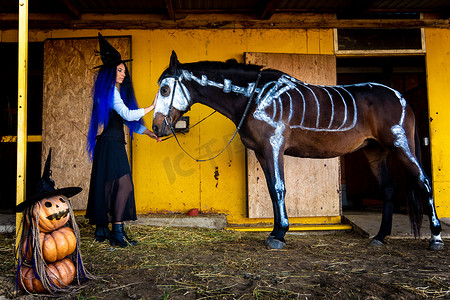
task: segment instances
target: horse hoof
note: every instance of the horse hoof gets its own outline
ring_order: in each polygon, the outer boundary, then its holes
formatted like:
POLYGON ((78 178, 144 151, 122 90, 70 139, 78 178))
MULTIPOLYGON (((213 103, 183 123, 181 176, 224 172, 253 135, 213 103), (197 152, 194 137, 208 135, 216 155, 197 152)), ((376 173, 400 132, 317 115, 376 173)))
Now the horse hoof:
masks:
POLYGON ((273 237, 275 236, 269 235, 265 242, 265 245, 268 246, 270 242, 275 238, 273 237))
POLYGON ((384 244, 383 242, 376 239, 372 239, 369 244, 371 246, 377 247, 385 245, 384 244))
POLYGON ((268 249, 283 249, 286 245, 286 243, 281 241, 274 238, 274 236, 270 236, 266 239, 265 244, 268 249))
POLYGON ((441 240, 430 240, 428 249, 431 250, 437 251, 445 249, 444 248, 444 242, 441 240))

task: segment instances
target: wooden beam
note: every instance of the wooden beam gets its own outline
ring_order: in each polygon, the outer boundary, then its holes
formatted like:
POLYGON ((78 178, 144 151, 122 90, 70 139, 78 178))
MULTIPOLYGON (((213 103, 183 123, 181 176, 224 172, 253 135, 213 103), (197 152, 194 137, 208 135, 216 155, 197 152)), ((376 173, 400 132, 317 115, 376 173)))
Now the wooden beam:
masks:
MULTIPOLYGON (((26 168, 27 146, 27 82, 28 60, 28 0, 19 0, 18 51, 18 106, 17 129, 17 155, 16 200, 16 204, 23 202, 26 198, 26 168)), ((21 215, 17 214, 16 217, 16 234, 18 232, 21 215)))
POLYGON ((282 0, 272 0, 268 1, 264 9, 263 10, 261 17, 262 20, 269 20, 273 15, 276 9, 278 8, 281 1, 282 0))
POLYGON ((74 5, 72 0, 60 0, 68 9, 70 13, 70 14, 73 18, 78 20, 81 19, 81 14, 78 8, 74 5))
MULTIPOLYGON (((301 21, 287 20, 274 22, 253 20, 234 21, 230 20, 217 21, 211 20, 195 20, 189 21, 183 20, 175 22, 159 21, 154 22, 152 21, 96 21, 70 22, 67 27, 73 29, 95 29, 100 28, 107 29, 307 29, 311 28, 318 29, 331 29, 336 28, 340 29, 363 28, 449 28, 449 20, 310 20, 306 19, 301 21)), ((36 24, 37 27, 46 25, 52 28, 63 24, 59 23, 56 24, 50 22, 46 24, 36 24)))
MULTIPOLYGON (((185 18, 176 22, 169 20, 165 16, 157 15, 111 15, 83 14, 83 20, 74 20, 66 15, 49 15, 37 14, 29 16, 29 29, 137 29, 311 29, 328 29, 385 28, 449 28, 449 19, 436 18, 430 19, 341 19, 334 19, 329 16, 322 18, 311 18, 304 14, 282 14, 278 13, 269 20, 257 20, 245 14, 219 15, 189 15, 185 18)), ((11 14, 0 14, 0 26, 4 29, 17 29, 17 15, 11 14)))
POLYGON ((169 17, 171 20, 176 21, 175 10, 174 12, 172 0, 165 0, 167 10, 169 17))

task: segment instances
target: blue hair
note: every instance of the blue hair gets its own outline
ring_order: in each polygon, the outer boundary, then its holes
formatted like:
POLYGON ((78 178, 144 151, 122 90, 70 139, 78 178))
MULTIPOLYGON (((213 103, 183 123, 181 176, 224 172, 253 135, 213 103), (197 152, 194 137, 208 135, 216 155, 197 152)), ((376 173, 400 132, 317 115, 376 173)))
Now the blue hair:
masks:
MULTIPOLYGON (((112 65, 108 66, 105 66, 100 69, 96 77, 92 93, 93 93, 93 103, 90 124, 87 139, 87 148, 89 155, 92 161, 99 126, 103 126, 104 129, 108 124, 111 111, 113 108, 113 102, 116 79, 116 69, 117 65, 112 65)), ((131 110, 138 109, 138 107, 134 92, 130 75, 125 64, 125 71, 126 75, 120 89, 120 95, 126 106, 131 110)), ((133 132, 137 132, 143 122, 142 119, 138 121, 127 122, 127 125, 130 129, 130 135, 133 139, 133 132)))

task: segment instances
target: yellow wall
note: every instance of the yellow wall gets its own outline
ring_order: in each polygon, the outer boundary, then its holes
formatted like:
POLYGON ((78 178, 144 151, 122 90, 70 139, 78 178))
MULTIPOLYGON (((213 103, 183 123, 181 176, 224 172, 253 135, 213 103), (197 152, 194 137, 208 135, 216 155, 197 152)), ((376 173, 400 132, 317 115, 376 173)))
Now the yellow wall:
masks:
MULTIPOLYGON (((229 223, 263 222, 272 221, 265 219, 251 220, 246 218, 246 185, 245 150, 238 137, 221 156, 210 162, 198 163, 191 159, 179 149, 173 138, 157 145, 146 137, 138 137, 134 145, 134 180, 136 188, 137 204, 139 212, 185 212, 192 208, 199 208, 204 212, 218 212, 227 214, 229 223)), ((332 30, 157 30, 138 34, 133 36, 133 55, 137 45, 147 46, 148 53, 142 56, 144 65, 149 63, 145 59, 151 59, 150 65, 151 81, 143 81, 134 77, 135 86, 150 90, 150 94, 154 95, 157 90, 156 80, 168 64, 171 51, 176 50, 180 62, 191 62, 201 60, 223 60, 234 58, 243 63, 243 52, 304 53, 333 54, 332 30)), ((223 116, 215 114, 185 136, 180 137, 180 141, 189 153, 195 157, 202 158, 211 157, 225 147, 235 130, 234 124, 223 116)), ((210 108, 197 104, 187 114, 192 125, 210 113, 210 108)), ((340 221, 340 218, 310 218, 301 220, 303 223, 340 221)), ((137 74, 135 65, 140 63, 133 62, 133 73, 137 74)), ((150 116, 145 121, 151 123, 150 116)))
MULTIPOLYGON (((185 213, 192 208, 198 208, 205 212, 226 214, 230 223, 244 223, 271 222, 271 219, 257 219, 251 220, 246 217, 246 175, 245 150, 238 136, 221 156, 210 162, 198 163, 191 159, 179 149, 174 138, 157 144, 146 136, 137 136, 133 142, 133 176, 138 213, 173 212, 185 213)), ((243 63, 243 52, 333 54, 333 30, 262 30, 258 29, 247 30, 103 30, 102 35, 132 35, 132 74, 136 95, 140 106, 150 105, 157 90, 157 78, 168 65, 171 51, 176 50, 180 62, 192 62, 202 60, 225 60, 234 58, 243 63)), ((234 124, 220 114, 215 114, 186 135, 180 137, 180 141, 187 151, 195 157, 204 158, 211 157, 225 147, 235 130, 234 124)), ((48 38, 67 38, 96 37, 98 30, 50 30, 50 31, 30 31, 30 42, 43 41, 48 38)), ((192 125, 208 114, 213 110, 197 103, 188 114, 192 125)), ((341 221, 339 216, 330 218, 293 218, 290 222, 315 223, 332 223, 341 221)), ((0 31, 0 42, 17 42, 17 30, 0 31)), ((152 122, 152 115, 145 117, 146 124, 150 126, 152 122)))
POLYGON ((450 137, 449 133, 450 125, 450 66, 450 30, 446 29, 426 29, 426 49, 427 53, 426 58, 428 89, 428 93, 430 124, 430 136, 432 155, 434 193, 438 217, 450 217, 450 137))
MULTIPOLYGON (((133 143, 133 172, 138 213, 169 212, 185 212, 192 208, 198 208, 205 212, 217 212, 227 214, 229 223, 242 223, 271 222, 270 218, 251 220, 246 217, 246 194, 245 153, 244 148, 238 137, 222 155, 210 162, 198 163, 192 160, 180 150, 173 139, 157 144, 145 136, 137 136, 133 143)), ((132 66, 133 81, 140 106, 150 105, 157 90, 157 79, 168 64, 171 51, 175 49, 181 62, 191 62, 201 60, 223 60, 234 58, 242 62, 244 52, 298 53, 321 54, 334 54, 332 30, 261 30, 257 29, 246 30, 106 30, 101 32, 105 35, 132 35, 132 55, 134 59, 132 66)), ((450 217, 450 205, 447 200, 450 195, 450 159, 445 150, 450 148, 450 139, 445 129, 450 127, 450 120, 447 116, 450 112, 449 70, 450 60, 450 31, 443 29, 426 29, 427 67, 430 117, 434 120, 430 123, 433 170, 433 179, 437 209, 439 217, 450 217)), ((219 114, 215 114, 186 135, 180 137, 180 141, 189 153, 196 157, 203 158, 211 157, 223 148, 234 133, 235 127, 229 120, 219 114)), ((42 41, 48 38, 65 38, 96 37, 98 30, 52 30, 48 31, 30 31, 29 42, 42 41)), ((188 114, 192 125, 209 114, 212 110, 197 103, 188 114)), ((341 218, 293 218, 290 222, 315 223, 328 223, 339 222, 341 218)), ((0 31, 0 42, 17 42, 17 30, 0 31)), ((150 115, 145 117, 146 124, 150 126, 152 121, 150 115)))

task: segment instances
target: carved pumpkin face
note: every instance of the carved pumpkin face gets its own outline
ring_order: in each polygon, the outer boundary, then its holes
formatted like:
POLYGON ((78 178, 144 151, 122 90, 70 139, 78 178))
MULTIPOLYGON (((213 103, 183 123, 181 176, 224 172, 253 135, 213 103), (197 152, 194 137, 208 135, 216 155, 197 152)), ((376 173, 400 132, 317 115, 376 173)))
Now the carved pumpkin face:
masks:
POLYGON ((39 221, 39 227, 42 232, 50 232, 60 228, 61 227, 66 224, 70 217, 69 205, 67 198, 61 195, 59 195, 45 198, 35 203, 33 210, 34 219, 39 221), (35 215, 40 214, 37 216, 35 215))

